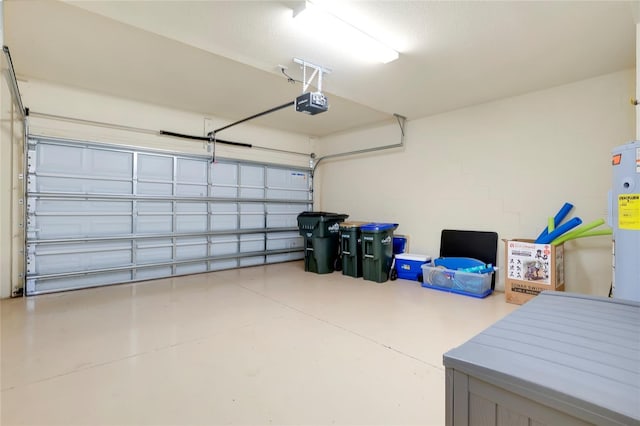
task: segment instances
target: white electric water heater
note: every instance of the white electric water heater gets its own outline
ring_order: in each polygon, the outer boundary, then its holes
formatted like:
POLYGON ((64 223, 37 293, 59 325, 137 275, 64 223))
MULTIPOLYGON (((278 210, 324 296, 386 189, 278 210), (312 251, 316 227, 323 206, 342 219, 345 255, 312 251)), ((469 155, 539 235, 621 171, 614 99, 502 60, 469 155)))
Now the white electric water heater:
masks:
POLYGON ((612 152, 613 183, 610 200, 610 224, 613 230, 613 278, 612 289, 614 298, 640 301, 640 141, 635 141, 615 148, 612 152))

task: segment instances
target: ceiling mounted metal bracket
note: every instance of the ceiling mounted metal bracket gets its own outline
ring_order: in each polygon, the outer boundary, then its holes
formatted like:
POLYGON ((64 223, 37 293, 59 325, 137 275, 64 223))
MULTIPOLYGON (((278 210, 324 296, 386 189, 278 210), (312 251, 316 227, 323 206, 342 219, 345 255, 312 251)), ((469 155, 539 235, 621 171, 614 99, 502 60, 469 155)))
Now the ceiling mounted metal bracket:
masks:
POLYGON ((317 76, 317 84, 316 86, 319 92, 322 92, 322 80, 324 74, 329 74, 333 71, 331 69, 317 65, 307 61, 297 58, 293 58, 293 62, 301 65, 303 72, 303 77, 302 84, 303 86, 302 93, 306 92, 316 76, 317 76), (313 71, 307 79, 307 70, 313 71))

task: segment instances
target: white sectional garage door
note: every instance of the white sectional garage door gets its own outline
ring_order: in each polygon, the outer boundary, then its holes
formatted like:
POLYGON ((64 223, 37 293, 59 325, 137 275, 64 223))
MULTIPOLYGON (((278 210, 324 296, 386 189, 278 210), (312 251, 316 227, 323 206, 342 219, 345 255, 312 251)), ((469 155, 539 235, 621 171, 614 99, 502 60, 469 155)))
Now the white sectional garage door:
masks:
POLYGON ((208 158, 155 152, 88 143, 31 137, 29 141, 27 193, 27 294, 33 294, 187 274, 299 259, 304 257, 302 240, 297 231, 297 214, 312 207, 309 170, 235 161, 210 162, 208 158))

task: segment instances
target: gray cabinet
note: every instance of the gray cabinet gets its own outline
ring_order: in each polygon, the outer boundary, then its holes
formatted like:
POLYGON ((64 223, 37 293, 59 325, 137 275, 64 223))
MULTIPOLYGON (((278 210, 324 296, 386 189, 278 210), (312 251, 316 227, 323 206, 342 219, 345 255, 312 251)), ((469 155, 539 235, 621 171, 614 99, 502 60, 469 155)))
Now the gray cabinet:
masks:
POLYGON ((459 347, 444 354, 444 364, 446 368, 446 423, 451 426, 466 425, 640 425, 640 304, 635 302, 562 293, 545 292, 459 347))

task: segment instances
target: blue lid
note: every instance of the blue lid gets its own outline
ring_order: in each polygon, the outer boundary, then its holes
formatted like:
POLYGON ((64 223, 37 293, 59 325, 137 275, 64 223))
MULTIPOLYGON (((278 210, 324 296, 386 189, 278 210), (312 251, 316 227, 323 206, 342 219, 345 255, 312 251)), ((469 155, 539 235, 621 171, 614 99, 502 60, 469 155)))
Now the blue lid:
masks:
POLYGON ((394 223, 368 223, 370 224, 363 225, 359 228, 363 231, 382 231, 391 229, 395 230, 398 226, 398 224, 394 223))
POLYGON ((448 269, 454 270, 475 267, 480 266, 484 266, 485 262, 479 260, 474 258, 462 257, 439 257, 433 261, 435 266, 442 266, 448 269))

